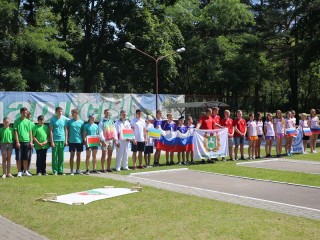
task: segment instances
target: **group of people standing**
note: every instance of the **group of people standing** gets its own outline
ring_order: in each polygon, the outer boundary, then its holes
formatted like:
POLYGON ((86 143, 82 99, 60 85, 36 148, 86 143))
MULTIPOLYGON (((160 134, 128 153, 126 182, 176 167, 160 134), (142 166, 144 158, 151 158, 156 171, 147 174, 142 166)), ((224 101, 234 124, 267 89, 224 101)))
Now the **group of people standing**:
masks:
MULTIPOLYGON (((287 132, 299 126, 304 130, 310 129, 313 134, 307 134, 303 137, 304 145, 304 152, 306 154, 307 142, 310 138, 310 145, 311 153, 315 152, 319 128, 319 120, 314 109, 311 109, 309 119, 304 112, 298 125, 293 111, 288 111, 285 118, 280 110, 277 110, 275 118, 268 112, 266 121, 262 121, 262 114, 249 113, 249 122, 243 118, 242 111, 238 109, 236 119, 231 119, 229 110, 224 110, 224 118, 220 119, 218 107, 208 108, 205 115, 200 118, 195 127, 191 115, 187 120, 187 125, 184 125, 185 120, 182 115, 176 124, 171 113, 167 114, 167 120, 162 119, 162 110, 157 110, 155 119, 149 115, 143 120, 141 110, 137 109, 134 117, 129 123, 125 109, 120 111, 120 117, 115 123, 111 118, 111 112, 108 108, 104 110, 104 116, 98 124, 95 123, 96 118, 95 114, 89 114, 87 124, 79 118, 79 113, 76 108, 71 111, 72 118, 68 120, 63 114, 63 110, 60 106, 55 109, 55 114, 50 120, 49 126, 45 125, 43 116, 38 116, 38 124, 36 125, 30 120, 31 114, 24 106, 20 111, 20 117, 15 120, 11 129, 9 117, 4 118, 4 126, 0 130, 0 138, 3 173, 2 178, 13 177, 10 171, 12 150, 15 149, 15 154, 18 172, 18 177, 27 176, 32 176, 29 170, 32 152, 34 147, 37 157, 36 163, 37 175, 47 175, 46 168, 46 159, 48 147, 52 147, 52 174, 57 175, 64 175, 64 155, 65 147, 69 145, 70 159, 70 175, 83 174, 80 170, 81 153, 85 144, 86 158, 86 169, 85 174, 90 174, 89 165, 92 157, 92 173, 99 174, 96 162, 98 147, 87 144, 88 136, 98 136, 102 152, 101 159, 101 172, 112 172, 111 163, 113 151, 116 147, 116 158, 115 171, 130 170, 128 166, 128 156, 130 144, 132 153, 133 169, 151 167, 151 156, 158 140, 148 137, 148 129, 153 128, 161 129, 165 131, 179 131, 185 134, 190 128, 205 129, 211 129, 228 128, 228 143, 230 160, 245 160, 244 153, 244 142, 247 137, 249 145, 248 150, 249 159, 260 158, 261 140, 266 139, 266 157, 271 157, 271 147, 274 140, 276 141, 276 153, 279 158, 282 154, 282 142, 285 138, 285 154, 290 157, 293 135, 287 132), (121 133, 125 129, 133 129, 134 139, 124 138, 121 133), (237 156, 240 146, 240 157, 237 156), (142 164, 144 155, 145 165, 142 164), (76 167, 73 166, 76 158, 76 167)), ((184 164, 193 163, 193 151, 177 152, 178 164, 184 164)), ((166 152, 166 165, 174 164, 174 152, 166 152)), ((157 146, 154 157, 154 166, 159 166, 161 151, 157 146)))
POLYGON ((303 153, 306 153, 308 140, 310 140, 310 153, 316 153, 316 143, 320 130, 319 123, 319 119, 316 113, 315 109, 311 109, 309 119, 306 113, 301 113, 301 119, 298 124, 295 115, 295 111, 290 111, 286 112, 286 118, 281 111, 277 109, 275 118, 270 112, 267 115, 266 121, 263 121, 262 114, 260 113, 249 113, 249 121, 244 120, 241 109, 237 111, 237 118, 231 119, 229 110, 224 110, 224 118, 220 120, 218 113, 219 109, 215 108, 212 109, 208 108, 205 116, 201 117, 197 126, 203 129, 214 129, 226 127, 228 128, 228 143, 230 160, 247 160, 244 156, 244 142, 246 137, 248 140, 248 155, 250 160, 257 158, 258 160, 261 156, 261 143, 264 138, 266 142, 265 147, 267 158, 271 158, 271 149, 274 139, 276 142, 276 157, 282 157, 283 144, 283 140, 285 140, 285 154, 290 157, 293 153, 291 152, 293 139, 296 133, 296 128, 301 127, 304 135, 303 138, 303 153), (240 158, 238 158, 238 153, 239 147, 240 145, 240 158), (234 151, 234 159, 233 156, 233 145, 235 146, 234 151))

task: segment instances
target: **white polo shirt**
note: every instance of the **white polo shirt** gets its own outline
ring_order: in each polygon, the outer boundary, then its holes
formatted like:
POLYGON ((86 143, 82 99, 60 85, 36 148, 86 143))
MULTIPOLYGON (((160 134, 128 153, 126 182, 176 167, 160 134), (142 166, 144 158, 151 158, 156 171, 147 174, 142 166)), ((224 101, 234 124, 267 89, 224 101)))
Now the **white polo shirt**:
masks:
POLYGON ((145 120, 141 119, 143 118, 137 119, 135 116, 131 121, 131 127, 132 127, 134 131, 135 139, 138 142, 144 142, 145 140, 145 136, 144 138, 145 132, 145 127, 146 125, 145 120))

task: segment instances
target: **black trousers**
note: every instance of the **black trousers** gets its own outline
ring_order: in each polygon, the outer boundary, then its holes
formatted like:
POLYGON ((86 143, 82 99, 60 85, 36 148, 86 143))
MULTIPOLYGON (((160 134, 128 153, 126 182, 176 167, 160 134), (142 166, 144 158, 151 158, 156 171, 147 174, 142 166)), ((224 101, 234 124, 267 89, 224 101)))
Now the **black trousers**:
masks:
POLYGON ((47 149, 39 149, 41 150, 36 150, 36 154, 37 156, 36 160, 37 174, 39 173, 44 174, 46 173, 46 163, 47 149))

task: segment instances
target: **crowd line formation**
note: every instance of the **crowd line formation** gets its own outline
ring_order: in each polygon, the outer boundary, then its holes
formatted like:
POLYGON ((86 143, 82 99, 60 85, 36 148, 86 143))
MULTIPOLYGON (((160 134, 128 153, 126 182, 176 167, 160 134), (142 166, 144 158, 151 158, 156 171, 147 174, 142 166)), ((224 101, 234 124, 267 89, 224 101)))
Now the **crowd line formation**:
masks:
MULTIPOLYGON (((219 108, 208 108, 205 115, 200 117, 196 126, 191 116, 187 117, 187 125, 184 124, 185 120, 182 115, 176 124, 171 113, 167 114, 167 120, 163 120, 161 111, 157 110, 155 118, 149 115, 143 120, 141 110, 136 110, 136 115, 130 122, 127 118, 126 111, 121 110, 119 119, 115 122, 111 118, 111 112, 108 108, 104 110, 104 116, 99 123, 95 124, 96 114, 89 114, 87 123, 80 119, 77 108, 71 111, 72 116, 70 120, 63 116, 63 110, 60 106, 55 109, 55 114, 50 120, 49 126, 45 125, 43 116, 38 116, 38 124, 34 124, 30 119, 31 113, 24 106, 20 111, 20 117, 14 121, 12 129, 10 125, 10 118, 4 118, 4 126, 0 130, 0 138, 3 174, 1 178, 14 177, 11 173, 11 156, 14 148, 18 172, 18 177, 27 176, 32 176, 29 170, 33 148, 36 152, 36 161, 37 175, 47 175, 46 166, 47 148, 52 147, 52 174, 57 175, 64 175, 64 149, 68 145, 70 153, 70 175, 83 174, 80 170, 81 155, 85 145, 86 157, 86 169, 85 174, 90 174, 89 165, 92 157, 92 169, 91 173, 112 172, 111 163, 113 151, 116 147, 116 156, 115 171, 130 170, 128 166, 128 156, 130 145, 132 153, 133 169, 151 167, 151 156, 155 147, 153 166, 159 166, 161 151, 157 146, 157 140, 147 136, 148 129, 153 128, 161 129, 165 131, 179 131, 184 134, 191 128, 212 130, 210 129, 228 128, 228 138, 229 160, 247 160, 244 156, 244 144, 246 137, 248 141, 248 151, 249 159, 260 158, 262 138, 266 141, 265 147, 267 159, 271 157, 271 147, 275 139, 277 157, 281 157, 283 149, 282 141, 285 141, 285 154, 290 157, 295 128, 301 127, 303 134, 304 154, 307 150, 307 143, 310 139, 310 153, 316 153, 316 141, 320 132, 319 119, 314 108, 310 112, 310 116, 304 113, 300 115, 302 119, 297 123, 294 111, 287 111, 285 118, 281 111, 277 109, 275 117, 269 112, 264 122, 261 113, 249 113, 249 122, 243 118, 242 111, 238 110, 236 119, 230 118, 230 111, 225 109, 223 120, 219 115, 219 108), (101 171, 98 171, 96 161, 99 147, 87 145, 88 136, 99 136, 101 151, 101 171), (133 129, 134 140, 121 138, 121 132, 125 129, 133 129), (145 165, 143 165, 143 156, 144 155, 145 165), (237 156, 240 148, 240 157, 237 156)), ((193 164, 193 151, 177 152, 178 164, 193 164)), ((166 165, 174 164, 174 152, 166 152, 166 165)), ((209 162, 214 160, 208 158, 209 162)))

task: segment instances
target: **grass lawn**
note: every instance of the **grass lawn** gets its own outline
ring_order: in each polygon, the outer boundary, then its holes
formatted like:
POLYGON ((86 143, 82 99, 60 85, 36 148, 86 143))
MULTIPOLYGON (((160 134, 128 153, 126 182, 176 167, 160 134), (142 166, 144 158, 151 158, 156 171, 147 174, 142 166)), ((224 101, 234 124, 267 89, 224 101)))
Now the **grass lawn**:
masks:
MULTIPOLYGON (((320 221, 313 220, 236 205, 193 196, 145 187, 143 192, 123 196, 94 202, 84 206, 72 206, 56 203, 34 201, 45 193, 52 192, 63 194, 111 185, 118 187, 131 187, 131 184, 101 178, 78 176, 45 176, 37 177, 6 179, 0 179, 0 187, 1 191, 0 200, 0 214, 51 239, 196 239, 319 239, 320 233, 320 221)), ((218 163, 217 166, 230 165, 218 163)))

